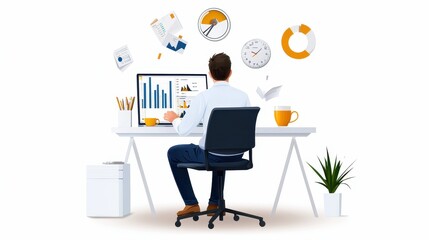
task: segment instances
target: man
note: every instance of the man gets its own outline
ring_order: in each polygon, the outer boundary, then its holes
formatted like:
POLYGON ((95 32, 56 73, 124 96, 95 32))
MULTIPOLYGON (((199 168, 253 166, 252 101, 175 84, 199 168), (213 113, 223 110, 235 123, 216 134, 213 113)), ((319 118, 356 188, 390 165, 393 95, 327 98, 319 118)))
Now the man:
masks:
MULTIPOLYGON (((212 56, 209 60, 209 74, 214 83, 211 88, 197 95, 192 101, 191 106, 187 111, 186 115, 181 120, 175 112, 169 111, 164 114, 164 119, 172 123, 178 134, 183 136, 188 135, 199 123, 203 119, 203 135, 198 145, 190 144, 177 145, 170 148, 167 155, 174 178, 185 205, 184 209, 177 212, 178 216, 201 211, 197 199, 194 194, 187 169, 177 167, 177 163, 186 163, 191 162, 204 163, 204 148, 207 126, 210 114, 213 108, 218 107, 243 107, 250 106, 250 102, 246 93, 229 85, 229 79, 232 73, 231 68, 231 62, 229 56, 223 53, 219 53, 212 56)), ((217 209, 219 198, 218 187, 218 175, 213 171, 211 193, 207 210, 217 209)), ((235 155, 219 155, 209 154, 209 161, 234 161, 241 160, 243 154, 235 155)))

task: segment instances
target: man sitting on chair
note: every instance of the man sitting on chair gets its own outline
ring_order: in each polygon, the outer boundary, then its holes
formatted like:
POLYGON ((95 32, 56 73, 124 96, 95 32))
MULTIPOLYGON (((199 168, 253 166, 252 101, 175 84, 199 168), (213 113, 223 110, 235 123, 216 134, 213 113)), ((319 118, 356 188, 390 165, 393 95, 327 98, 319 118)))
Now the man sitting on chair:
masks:
MULTIPOLYGON (((184 210, 176 212, 178 216, 200 211, 198 201, 194 193, 187 169, 185 168, 178 168, 176 164, 193 162, 198 163, 204 163, 204 148, 207 125, 212 109, 218 107, 245 107, 250 106, 248 95, 244 92, 229 85, 229 80, 232 73, 231 68, 231 61, 228 55, 221 53, 212 56, 209 60, 209 74, 214 83, 212 87, 193 98, 191 105, 182 119, 173 111, 169 111, 164 114, 164 119, 172 123, 174 128, 180 136, 187 136, 200 122, 203 118, 203 135, 199 142, 199 145, 191 144, 183 144, 174 146, 169 149, 167 154, 170 166, 177 186, 185 204, 184 210)), ((218 176, 214 170, 212 177, 211 195, 209 199, 207 210, 217 209, 219 198, 218 187, 218 176)), ((208 154, 209 161, 217 162, 241 160, 243 154, 233 155, 222 155, 208 154)))

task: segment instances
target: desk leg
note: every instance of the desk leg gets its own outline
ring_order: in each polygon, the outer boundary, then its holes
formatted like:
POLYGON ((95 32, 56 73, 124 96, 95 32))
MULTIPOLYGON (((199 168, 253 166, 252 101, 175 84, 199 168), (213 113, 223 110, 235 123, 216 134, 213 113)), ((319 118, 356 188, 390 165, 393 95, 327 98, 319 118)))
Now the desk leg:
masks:
POLYGON ((142 165, 140 159, 136 144, 135 145, 135 141, 133 137, 130 137, 130 141, 128 147, 125 159, 125 163, 129 162, 128 161, 129 156, 131 148, 132 147, 134 148, 134 152, 142 179, 145 189, 148 200, 152 215, 156 215, 155 209, 153 204, 149 189, 145 176, 142 165))
POLYGON ((125 157, 124 163, 128 163, 128 161, 130 153, 131 147, 133 147, 134 139, 133 137, 130 137, 130 140, 128 145, 127 150, 125 157))
POLYGON ((294 141, 292 141, 296 138, 292 138, 292 140, 289 149, 285 164, 281 179, 279 185, 275 200, 271 214, 273 215, 275 214, 278 203, 281 193, 282 190, 285 177, 287 171, 291 156, 294 144, 294 141))
POLYGON ((308 194, 312 206, 313 212, 315 217, 318 217, 317 209, 316 209, 312 195, 311 190, 309 186, 308 182, 304 168, 303 164, 298 147, 297 143, 295 139, 294 137, 292 141, 294 142, 295 148, 299 162, 304 180, 305 182, 308 194))
POLYGON ((296 151, 300 166, 303 177, 306 185, 307 191, 309 196, 313 211, 315 217, 318 217, 317 208, 316 210, 312 195, 306 176, 301 157, 299 151, 297 143, 295 138, 293 137, 290 145, 289 150, 284 168, 279 186, 276 197, 271 214, 273 215, 275 214, 278 203, 281 193, 283 186, 284 181, 287 170, 290 160, 293 148, 295 147, 295 151, 296 151))

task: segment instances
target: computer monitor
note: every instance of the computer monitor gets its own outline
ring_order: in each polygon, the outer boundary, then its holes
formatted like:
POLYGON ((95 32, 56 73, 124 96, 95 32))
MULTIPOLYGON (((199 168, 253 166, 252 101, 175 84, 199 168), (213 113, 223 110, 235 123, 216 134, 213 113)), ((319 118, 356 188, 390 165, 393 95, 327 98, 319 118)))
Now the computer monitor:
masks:
POLYGON ((199 93, 207 89, 208 87, 207 78, 207 74, 161 74, 139 73, 137 76, 137 88, 138 122, 139 126, 145 126, 144 118, 158 118, 160 121, 160 125, 172 125, 163 119, 164 113, 167 111, 174 111, 182 118, 186 113, 186 109, 192 105, 192 99, 199 93))

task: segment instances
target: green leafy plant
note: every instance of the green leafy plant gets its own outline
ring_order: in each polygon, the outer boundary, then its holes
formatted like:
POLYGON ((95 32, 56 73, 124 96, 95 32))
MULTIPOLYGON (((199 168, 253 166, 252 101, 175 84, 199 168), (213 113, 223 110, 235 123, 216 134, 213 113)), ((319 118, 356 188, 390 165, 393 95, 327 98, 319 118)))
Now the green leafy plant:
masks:
POLYGON ((354 177, 346 177, 350 172, 354 168, 350 168, 354 162, 347 167, 342 173, 340 173, 342 165, 342 162, 335 157, 334 163, 332 164, 328 149, 326 149, 327 155, 324 159, 324 163, 318 158, 320 164, 324 172, 319 173, 314 167, 307 162, 307 163, 314 171, 318 175, 322 182, 315 182, 322 185, 328 189, 329 193, 334 193, 342 183, 350 188, 350 187, 345 181, 350 179, 354 177))

